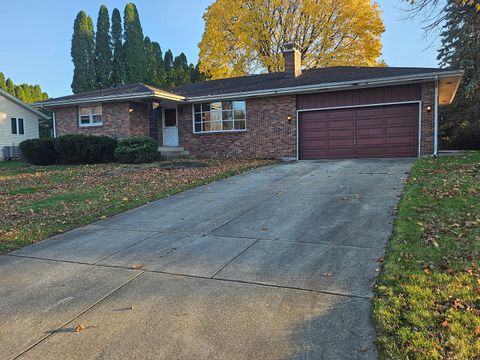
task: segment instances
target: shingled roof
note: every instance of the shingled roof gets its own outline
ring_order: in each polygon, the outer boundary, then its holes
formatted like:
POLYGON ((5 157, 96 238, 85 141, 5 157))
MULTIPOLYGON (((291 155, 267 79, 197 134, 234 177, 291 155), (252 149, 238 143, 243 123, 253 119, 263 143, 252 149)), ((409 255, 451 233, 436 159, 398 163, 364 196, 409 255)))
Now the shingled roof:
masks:
POLYGON ((79 100, 87 98, 98 97, 102 97, 124 95, 145 93, 146 94, 153 94, 157 90, 161 90, 152 86, 141 83, 134 84, 129 84, 111 88, 92 91, 60 97, 55 98, 47 100, 46 102, 53 100, 57 101, 72 100, 79 100))
POLYGON ((296 87, 321 84, 325 85, 329 84, 338 83, 379 79, 415 75, 429 74, 450 71, 452 69, 424 68, 400 67, 359 67, 340 66, 334 67, 305 70, 299 77, 294 77, 290 74, 282 72, 224 79, 207 81, 189 84, 173 88, 169 91, 189 97, 215 95, 246 92, 263 90, 296 87))
POLYGON ((181 86, 166 90, 141 83, 124 85, 108 89, 93 91, 50 99, 34 105, 41 106, 61 106, 66 104, 85 103, 91 101, 114 101, 134 99, 167 99, 177 102, 182 102, 207 97, 236 95, 241 96, 248 93, 267 91, 271 90, 280 93, 286 91, 292 93, 301 92, 307 87, 316 87, 310 90, 332 88, 339 84, 345 84, 349 86, 361 85, 365 82, 370 82, 380 85, 384 82, 405 80, 420 81, 426 78, 431 79, 435 76, 462 74, 458 71, 450 69, 399 67, 358 67, 340 66, 335 67, 306 70, 299 76, 295 77, 291 74, 283 72, 205 81, 181 86))

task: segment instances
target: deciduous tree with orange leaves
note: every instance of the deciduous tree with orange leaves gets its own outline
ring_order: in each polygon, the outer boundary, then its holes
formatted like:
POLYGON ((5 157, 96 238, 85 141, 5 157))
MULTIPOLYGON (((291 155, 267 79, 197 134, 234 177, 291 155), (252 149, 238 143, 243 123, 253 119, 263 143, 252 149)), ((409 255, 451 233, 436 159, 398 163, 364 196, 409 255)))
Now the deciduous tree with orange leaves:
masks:
POLYGON ((282 44, 295 41, 302 47, 302 61, 304 69, 342 65, 372 66, 382 64, 379 60, 382 47, 380 38, 385 29, 381 18, 378 4, 368 0, 218 0, 208 7, 204 15, 205 29, 200 46, 200 70, 212 79, 246 75, 259 72, 270 72, 281 71, 285 68, 282 53, 282 44))

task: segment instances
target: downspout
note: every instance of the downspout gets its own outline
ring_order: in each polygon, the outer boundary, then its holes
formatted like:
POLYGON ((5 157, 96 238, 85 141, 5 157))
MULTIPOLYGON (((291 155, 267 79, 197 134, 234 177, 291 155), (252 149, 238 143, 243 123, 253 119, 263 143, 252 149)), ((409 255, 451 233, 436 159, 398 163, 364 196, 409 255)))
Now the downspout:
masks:
POLYGON ((53 132, 53 136, 54 138, 58 137, 56 135, 56 121, 55 112, 52 112, 52 122, 53 132))
POLYGON ((439 103, 438 99, 439 93, 439 83, 438 76, 436 76, 435 79, 435 100, 434 127, 434 157, 438 157, 438 119, 439 103))

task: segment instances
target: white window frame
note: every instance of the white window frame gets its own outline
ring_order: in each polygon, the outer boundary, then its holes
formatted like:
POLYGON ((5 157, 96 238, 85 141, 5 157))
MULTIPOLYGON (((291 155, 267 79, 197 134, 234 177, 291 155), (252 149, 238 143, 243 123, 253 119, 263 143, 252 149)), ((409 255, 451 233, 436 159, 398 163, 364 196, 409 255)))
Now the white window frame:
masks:
MULTIPOLYGON (((247 129, 247 110, 246 101, 244 100, 234 99, 236 100, 223 100, 207 101, 195 103, 192 103, 192 128, 194 134, 201 134, 222 133, 226 133, 245 132, 247 129), (245 117, 243 120, 245 121, 245 129, 218 130, 208 131, 196 131, 195 126, 195 105, 200 105, 207 103, 211 104, 218 102, 226 102, 228 101, 232 103, 236 101, 245 103, 245 111, 244 109, 245 117)), ((235 122, 234 114, 233 116, 232 122, 235 122)), ((222 115, 224 111, 228 111, 222 109, 222 115)), ((232 109, 233 114, 235 110, 234 110, 232 106, 232 109)), ((223 116, 222 118, 222 127, 223 125, 223 116)), ((203 114, 203 111, 199 112, 203 114)))
POLYGON ((10 131, 11 135, 25 135, 25 120, 22 118, 15 117, 11 117, 10 120, 10 131), (15 124, 15 134, 13 131, 12 124, 12 120, 14 120, 15 124), (22 128, 23 132, 21 134, 20 131, 20 120, 22 123, 22 128))
MULTIPOLYGON (((84 106, 78 106, 78 123, 79 127, 92 127, 103 126, 103 108, 102 104, 90 104, 92 105, 84 106), (99 107, 97 106, 101 107, 102 111, 101 113, 93 113, 93 110, 89 115, 89 123, 87 124, 82 124, 81 119, 82 115, 81 114, 81 108, 89 108, 93 109, 95 107, 99 107), (94 123, 93 121, 93 117, 95 116, 100 116, 102 121, 100 122, 102 123, 94 123)), ((82 116, 87 116, 85 115, 84 115, 82 116)))

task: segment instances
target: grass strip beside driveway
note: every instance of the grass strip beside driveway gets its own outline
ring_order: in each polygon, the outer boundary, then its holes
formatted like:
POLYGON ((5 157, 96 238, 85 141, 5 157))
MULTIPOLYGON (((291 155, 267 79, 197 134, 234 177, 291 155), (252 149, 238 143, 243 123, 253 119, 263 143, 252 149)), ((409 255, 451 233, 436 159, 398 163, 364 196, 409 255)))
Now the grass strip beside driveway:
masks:
POLYGON ((88 224, 162 198, 214 181, 274 162, 265 160, 217 159, 200 160, 163 161, 150 164, 133 165, 119 164, 100 164, 94 165, 34 167, 21 162, 4 162, 0 164, 0 253, 8 252, 80 226, 88 224))
POLYGON ((389 243, 378 285, 374 306, 374 315, 381 359, 480 359, 480 152, 472 152, 464 155, 431 159, 420 159, 414 166, 399 206, 392 239, 389 243))

